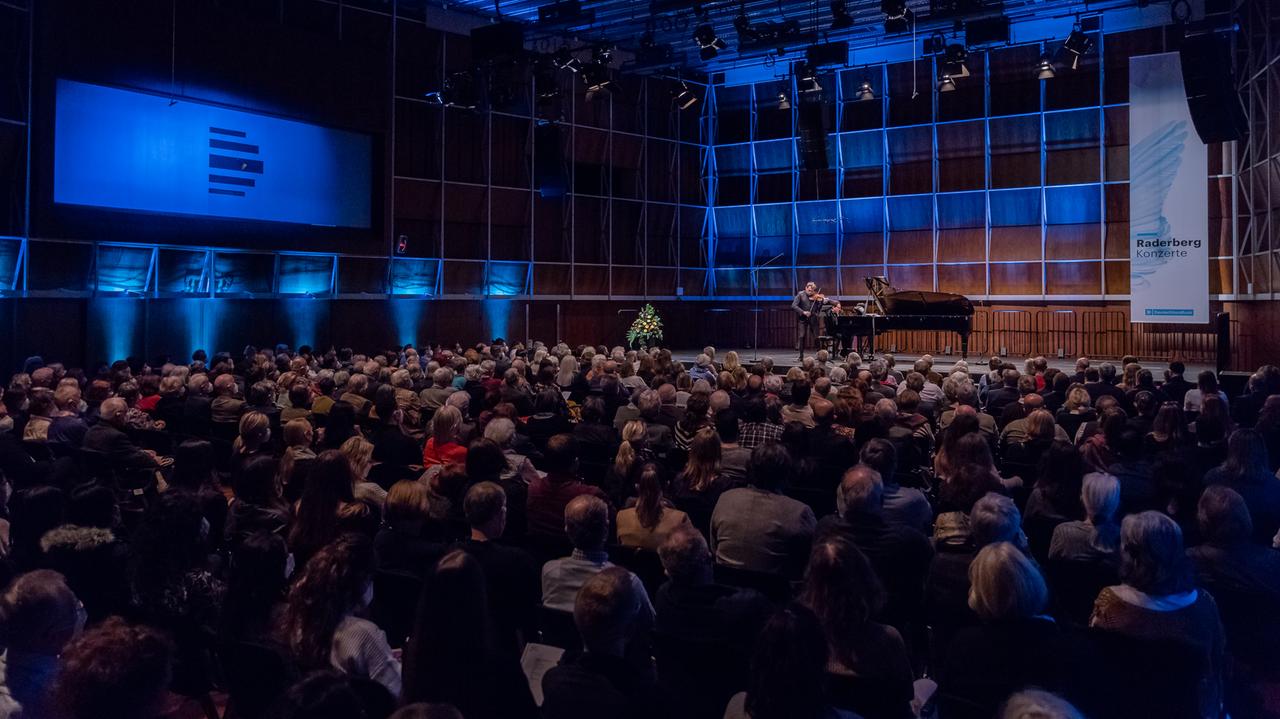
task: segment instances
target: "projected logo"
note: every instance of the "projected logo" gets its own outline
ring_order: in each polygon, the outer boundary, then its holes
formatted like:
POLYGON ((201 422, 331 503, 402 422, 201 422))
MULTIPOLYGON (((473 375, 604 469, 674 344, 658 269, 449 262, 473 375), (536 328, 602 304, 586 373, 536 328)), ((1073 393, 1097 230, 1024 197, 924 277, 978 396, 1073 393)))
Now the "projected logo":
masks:
POLYGON ((209 194, 244 197, 247 190, 256 186, 255 176, 263 175, 264 162, 259 158, 261 148, 257 145, 245 142, 247 135, 246 131, 209 126, 209 194))

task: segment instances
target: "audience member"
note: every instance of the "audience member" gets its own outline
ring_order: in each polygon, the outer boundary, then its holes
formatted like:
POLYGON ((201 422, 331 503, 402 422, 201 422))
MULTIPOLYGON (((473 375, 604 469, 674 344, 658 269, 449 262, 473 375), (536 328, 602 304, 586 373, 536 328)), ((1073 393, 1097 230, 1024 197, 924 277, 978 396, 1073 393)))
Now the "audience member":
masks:
POLYGON ((814 514, 808 506, 780 493, 790 471, 791 458, 786 449, 778 444, 768 443, 754 449, 748 470, 747 487, 728 490, 721 495, 711 516, 710 529, 710 544, 717 562, 734 568, 799 578, 806 560, 816 525, 814 514))

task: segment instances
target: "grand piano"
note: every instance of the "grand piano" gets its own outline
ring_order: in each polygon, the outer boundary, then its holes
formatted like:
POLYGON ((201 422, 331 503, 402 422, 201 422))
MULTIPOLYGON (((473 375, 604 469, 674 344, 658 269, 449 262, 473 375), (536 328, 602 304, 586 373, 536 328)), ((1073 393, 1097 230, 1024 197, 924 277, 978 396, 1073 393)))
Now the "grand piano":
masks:
POLYGON ((891 286, 885 277, 869 277, 865 279, 870 296, 864 313, 851 309, 828 317, 827 334, 840 341, 841 347, 847 350, 859 346, 854 340, 866 339, 871 353, 875 352, 875 336, 890 330, 922 330, 951 331, 957 333, 961 340, 961 356, 966 357, 974 310, 971 301, 962 295, 942 292, 907 290, 899 290, 891 286))

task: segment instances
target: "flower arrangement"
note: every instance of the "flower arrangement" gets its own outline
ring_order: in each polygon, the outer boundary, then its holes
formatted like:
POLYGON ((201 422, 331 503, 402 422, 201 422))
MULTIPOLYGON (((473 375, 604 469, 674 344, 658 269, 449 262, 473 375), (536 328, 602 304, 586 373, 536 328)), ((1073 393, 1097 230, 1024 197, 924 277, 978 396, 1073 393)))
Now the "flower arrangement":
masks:
POLYGON ((650 346, 659 342, 663 339, 662 321, 652 304, 646 304, 640 310, 638 315, 627 332, 626 337, 629 346, 650 346))

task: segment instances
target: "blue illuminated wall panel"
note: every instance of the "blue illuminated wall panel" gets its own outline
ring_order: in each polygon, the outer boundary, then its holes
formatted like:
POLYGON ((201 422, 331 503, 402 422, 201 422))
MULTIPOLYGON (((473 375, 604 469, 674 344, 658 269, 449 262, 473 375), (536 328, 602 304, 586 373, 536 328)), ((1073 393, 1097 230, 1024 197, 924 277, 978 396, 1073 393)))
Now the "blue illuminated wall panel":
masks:
POLYGON ((365 228, 371 225, 372 153, 370 136, 259 114, 127 90, 63 80, 57 81, 53 196, 56 203, 158 213, 247 219, 317 225, 365 228))
POLYGON ((96 289, 100 292, 125 292, 142 293, 148 289, 154 254, 154 249, 147 247, 99 245, 96 264, 96 289))
POLYGON ((277 292, 283 294, 327 294, 332 291, 333 283, 335 257, 323 255, 280 255, 277 273, 278 281, 277 292))

